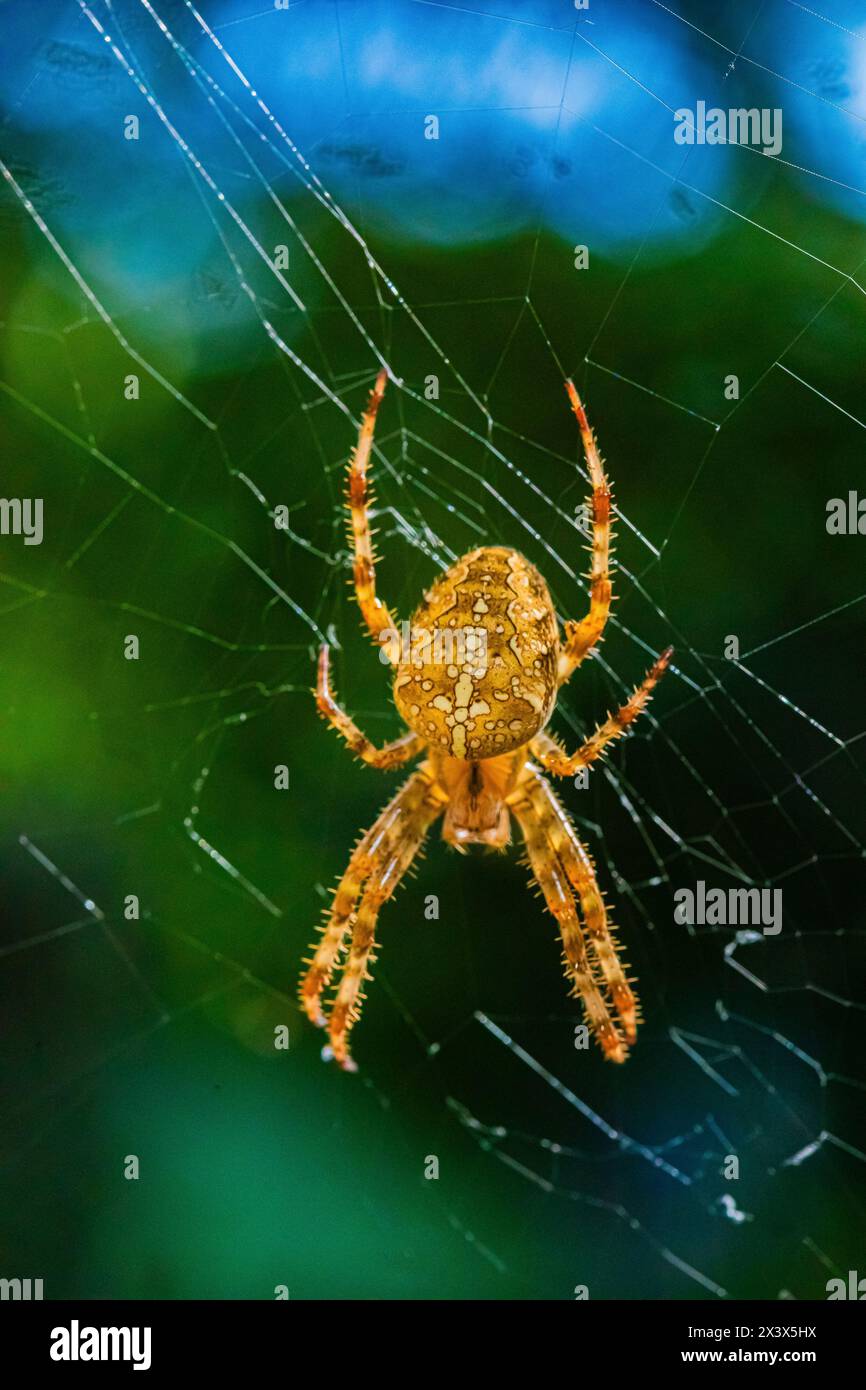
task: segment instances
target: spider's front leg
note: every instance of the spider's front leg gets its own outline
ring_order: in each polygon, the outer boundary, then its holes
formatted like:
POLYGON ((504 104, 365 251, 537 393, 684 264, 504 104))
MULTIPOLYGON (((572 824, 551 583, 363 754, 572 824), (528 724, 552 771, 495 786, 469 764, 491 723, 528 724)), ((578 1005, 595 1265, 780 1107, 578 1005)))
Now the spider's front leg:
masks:
POLYGON ((375 924, 381 906, 390 897, 417 854, 431 824, 441 814, 446 800, 424 769, 419 769, 403 786, 359 842, 335 894, 321 940, 301 984, 300 999, 309 1018, 319 1026, 330 1026, 332 1056, 346 1071, 355 1069, 348 1050, 348 1033, 359 1016, 362 999, 361 987, 372 959, 375 924), (322 1010, 321 996, 329 982, 350 927, 353 936, 329 1021, 322 1010))
POLYGON ((639 1005, 624 972, 625 968, 618 955, 616 942, 590 855, 580 839, 566 811, 545 779, 533 772, 527 775, 525 796, 549 846, 549 851, 560 863, 571 886, 577 894, 593 958, 604 983, 628 1045, 634 1045, 639 1019, 639 1005))
POLYGON ((573 993, 581 998, 590 1032, 595 1036, 607 1059, 620 1063, 627 1061, 628 1045, 636 1040, 637 1004, 621 970, 607 926, 604 905, 587 856, 580 845, 589 874, 574 874, 576 856, 571 851, 571 840, 580 843, 555 795, 539 775, 527 766, 508 804, 519 823, 526 845, 530 866, 547 904, 560 927, 566 972, 573 982, 573 993), (594 959, 590 960, 573 890, 578 892, 594 959), (606 986, 619 1022, 614 1021, 609 1004, 599 986, 599 973, 606 986))

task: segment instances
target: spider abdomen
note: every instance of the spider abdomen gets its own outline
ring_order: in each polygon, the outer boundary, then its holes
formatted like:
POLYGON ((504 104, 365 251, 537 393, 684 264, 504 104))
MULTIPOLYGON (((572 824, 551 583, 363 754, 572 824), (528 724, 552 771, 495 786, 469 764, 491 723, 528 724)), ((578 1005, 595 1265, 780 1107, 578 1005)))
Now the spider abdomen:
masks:
POLYGON ((548 588, 539 571, 518 552, 504 547, 485 547, 466 554, 437 579, 410 622, 410 649, 403 652, 395 673, 394 698, 402 718, 415 732, 453 758, 480 760, 505 754, 528 742, 548 722, 555 701, 559 652, 558 627, 548 588))

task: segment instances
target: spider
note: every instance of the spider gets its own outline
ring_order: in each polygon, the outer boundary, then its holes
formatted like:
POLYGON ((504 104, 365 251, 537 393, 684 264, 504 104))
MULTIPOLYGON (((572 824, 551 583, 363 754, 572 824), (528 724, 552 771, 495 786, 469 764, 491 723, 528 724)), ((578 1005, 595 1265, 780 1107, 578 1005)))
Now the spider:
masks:
POLYGON ((410 624, 410 633, 467 634, 463 652, 431 650, 429 642, 394 651, 395 620, 376 590, 368 470, 377 413, 384 395, 388 372, 379 372, 349 464, 347 496, 355 592, 366 628, 394 669, 394 701, 409 732, 381 747, 374 746, 336 701, 330 681, 328 646, 320 648, 316 707, 362 762, 387 772, 426 752, 424 759, 357 844, 335 894, 299 989, 301 1002, 312 1023, 329 1029, 330 1043, 322 1053, 348 1071, 358 1070, 349 1050, 349 1032, 358 1019, 373 956, 377 917, 417 855, 431 826, 442 816, 444 840, 463 853, 470 843, 506 849, 513 815, 524 838, 529 868, 561 932, 565 973, 605 1058, 622 1064, 636 1040, 640 1009, 617 949, 591 857, 541 769, 563 778, 591 765, 639 717, 670 661, 673 648, 663 651, 623 706, 607 718, 576 752, 569 754, 545 731, 560 689, 600 640, 610 611, 611 493, 593 432, 573 381, 564 383, 579 426, 592 491, 587 503, 592 524, 589 612, 581 621, 568 621, 561 640, 549 590, 540 572, 517 551, 500 546, 480 547, 457 560, 427 591, 410 624), (327 1018, 321 1000, 339 961, 343 972, 327 1018))

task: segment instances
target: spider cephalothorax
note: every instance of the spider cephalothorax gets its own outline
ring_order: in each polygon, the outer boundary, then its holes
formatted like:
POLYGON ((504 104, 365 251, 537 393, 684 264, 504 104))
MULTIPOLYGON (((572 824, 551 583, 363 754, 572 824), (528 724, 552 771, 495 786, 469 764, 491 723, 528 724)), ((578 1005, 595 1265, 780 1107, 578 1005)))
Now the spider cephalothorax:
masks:
POLYGON ((563 643, 546 583, 535 567, 513 549, 487 546, 463 556, 436 580, 416 612, 401 644, 393 617, 377 594, 368 509, 367 473, 376 415, 388 377, 383 370, 377 379, 349 467, 349 500, 356 594, 367 628, 394 664, 394 699, 409 732, 383 748, 375 748, 336 702, 330 689, 328 648, 320 650, 317 706, 362 761, 387 771, 426 751, 427 756, 359 842, 337 890, 301 988, 301 1000, 311 1021, 330 1028, 330 1053, 346 1069, 354 1069, 347 1037, 360 1012, 362 982, 369 977, 377 914, 410 866, 433 822, 443 815, 443 839, 460 850, 474 842, 501 849, 509 844, 512 815, 520 826, 533 874, 560 928, 566 974, 583 1005, 587 1022, 607 1058, 622 1063, 636 1038, 638 1005, 620 960, 590 857, 539 766, 555 776, 568 776, 591 764, 640 715, 671 658, 670 648, 659 657, 627 702, 570 756, 544 731, 560 688, 600 639, 610 608, 611 495, 594 437, 574 385, 565 383, 581 432, 591 485, 592 547, 589 613, 579 622, 567 622, 563 643), (342 977, 327 1019, 320 1000, 344 951, 342 977))

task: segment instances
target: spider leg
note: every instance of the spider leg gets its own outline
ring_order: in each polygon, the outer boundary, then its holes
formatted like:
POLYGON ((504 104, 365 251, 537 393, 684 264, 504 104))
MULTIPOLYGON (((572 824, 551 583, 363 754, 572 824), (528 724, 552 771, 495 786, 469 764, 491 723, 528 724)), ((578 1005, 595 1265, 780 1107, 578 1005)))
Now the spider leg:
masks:
POLYGON ((362 837, 339 884, 317 949, 301 985, 301 1000, 309 1018, 322 1027, 327 1022, 321 1008, 321 993, 329 983, 348 929, 352 928, 352 942, 330 1021, 331 1043, 335 1059, 347 1070, 352 1066, 346 1038, 360 1011, 360 990, 372 948, 376 917, 382 904, 389 898, 419 850, 429 826, 441 812, 446 802, 425 770, 413 774, 362 837))
POLYGON ((571 776, 580 768, 589 765, 601 755, 609 743, 622 736, 647 706, 654 687, 668 668, 674 649, 669 646, 658 658, 623 706, 601 723, 587 741, 571 755, 567 754, 554 739, 543 731, 530 744, 531 751, 547 771, 556 776, 571 776))
POLYGON ((526 844, 530 866, 549 909, 559 924, 563 947, 566 974, 573 982, 573 994, 581 998, 587 1023, 607 1059, 620 1063, 627 1059, 627 1041, 633 1040, 634 1030, 624 1039, 599 988, 595 970, 589 959, 568 869, 559 847, 565 848, 562 821, 568 822, 550 790, 537 774, 528 768, 517 789, 507 801, 518 822, 526 844), (554 805, 561 814, 557 815, 541 788, 549 792, 554 805))
POLYGON ((310 1021, 320 1028, 327 1024, 321 1005, 321 995, 329 983, 343 943, 344 937, 351 923, 363 883, 369 872, 369 848, 379 824, 378 821, 360 841, 338 886, 329 912, 321 930, 322 935, 311 960, 304 960, 309 967, 300 982, 300 1001, 310 1021))
POLYGON ((638 1003, 624 973, 624 964, 618 957, 616 943, 608 920, 606 907, 597 880, 592 859, 579 837, 566 811, 547 782, 540 775, 532 773, 528 782, 527 796, 546 835, 580 901, 580 908, 593 957, 604 980, 608 994, 620 1022, 627 1044, 634 1045, 639 1020, 638 1003))
POLYGON ((350 532, 354 552, 353 575, 356 597, 369 633, 375 641, 382 643, 383 634, 395 630, 395 621, 384 601, 376 596, 375 563, 368 509, 372 499, 368 488, 367 469, 372 448, 377 412, 385 391, 387 372, 383 368, 378 375, 363 417, 357 444, 351 456, 348 468, 348 489, 347 496, 350 515, 350 532))
POLYGON ((415 734, 409 733, 379 748, 372 743, 338 704, 331 689, 329 678, 329 647, 323 644, 319 654, 316 697, 318 711, 338 732, 345 740, 352 752, 365 763, 382 770, 388 770, 402 765, 425 747, 424 740, 415 734))
POLYGON ((375 849, 375 858, 354 925, 351 943, 328 1024, 333 1057, 344 1070, 356 1070, 349 1052, 348 1034, 359 1018, 364 995, 360 992, 364 981, 371 978, 367 967, 372 963, 375 927, 381 907, 390 898, 420 849, 430 826, 442 812, 445 800, 426 773, 419 771, 405 787, 406 799, 394 837, 375 849))
POLYGON ((568 379, 566 386, 572 408, 578 422, 592 491, 587 503, 591 507, 593 533, 591 550, 592 558, 590 573, 590 610, 580 622, 569 621, 566 625, 566 636, 559 662, 558 678, 560 686, 566 682, 573 672, 599 640, 608 619, 612 594, 610 576, 611 530, 611 491, 594 435, 574 384, 568 379))

